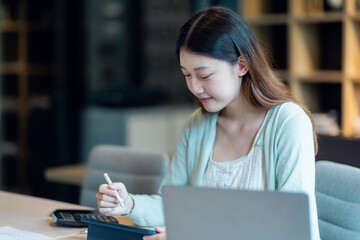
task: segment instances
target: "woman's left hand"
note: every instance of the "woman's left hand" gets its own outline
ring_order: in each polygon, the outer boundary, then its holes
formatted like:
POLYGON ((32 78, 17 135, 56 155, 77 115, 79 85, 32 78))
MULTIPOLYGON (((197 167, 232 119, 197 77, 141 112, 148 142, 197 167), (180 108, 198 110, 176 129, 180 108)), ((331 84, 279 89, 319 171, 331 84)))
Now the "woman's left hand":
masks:
POLYGON ((145 236, 144 235, 143 240, 166 240, 166 227, 164 226, 160 227, 156 227, 155 230, 156 231, 159 233, 154 235, 149 236, 145 236))

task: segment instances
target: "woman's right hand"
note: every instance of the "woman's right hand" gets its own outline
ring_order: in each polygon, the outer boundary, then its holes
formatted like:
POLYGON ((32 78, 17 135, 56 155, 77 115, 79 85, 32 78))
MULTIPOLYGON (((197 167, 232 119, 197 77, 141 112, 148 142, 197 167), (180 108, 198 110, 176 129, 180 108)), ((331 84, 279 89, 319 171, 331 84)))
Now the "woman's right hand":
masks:
POLYGON ((164 226, 160 227, 155 228, 156 232, 158 232, 157 234, 148 236, 144 236, 143 239, 144 240, 166 240, 167 236, 166 235, 166 227, 164 226))
POLYGON ((133 200, 129 194, 124 184, 120 182, 115 183, 110 184, 112 185, 104 184, 100 185, 98 193, 96 194, 98 205, 99 212, 108 215, 120 215, 129 214, 133 208, 134 204, 133 200), (124 200, 124 207, 121 206, 117 200, 114 190, 118 192, 119 196, 124 200))

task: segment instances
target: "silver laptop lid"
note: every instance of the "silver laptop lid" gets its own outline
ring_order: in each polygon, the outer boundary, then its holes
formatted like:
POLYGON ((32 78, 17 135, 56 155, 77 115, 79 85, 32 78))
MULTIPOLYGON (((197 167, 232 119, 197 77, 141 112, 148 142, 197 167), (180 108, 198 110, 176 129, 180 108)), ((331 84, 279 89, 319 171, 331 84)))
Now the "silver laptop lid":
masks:
POLYGON ((309 213, 308 199, 307 195, 298 193, 270 192, 201 188, 186 186, 165 186, 162 188, 165 216, 165 221, 167 229, 167 239, 172 240, 182 240, 186 239, 195 240, 217 240, 221 239, 232 240, 238 240, 242 239, 247 240, 290 240, 310 240, 309 213))

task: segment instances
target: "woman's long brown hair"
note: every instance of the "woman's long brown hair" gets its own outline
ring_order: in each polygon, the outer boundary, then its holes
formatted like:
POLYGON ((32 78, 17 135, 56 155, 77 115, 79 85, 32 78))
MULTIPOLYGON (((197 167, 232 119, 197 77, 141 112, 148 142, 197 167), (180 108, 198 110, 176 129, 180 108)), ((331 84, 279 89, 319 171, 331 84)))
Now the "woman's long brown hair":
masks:
POLYGON ((314 122, 309 110, 300 104, 291 94, 288 88, 277 76, 270 66, 269 62, 251 30, 242 18, 236 13, 226 8, 220 7, 210 7, 194 14, 192 18, 183 25, 180 31, 176 45, 176 49, 178 56, 182 47, 192 52, 219 59, 235 64, 241 55, 248 68, 248 73, 244 75, 241 86, 241 90, 246 100, 252 105, 256 107, 271 108, 285 102, 293 102, 301 106, 310 119, 313 127, 313 134, 315 151, 315 155, 318 150, 317 137, 315 131, 314 122))

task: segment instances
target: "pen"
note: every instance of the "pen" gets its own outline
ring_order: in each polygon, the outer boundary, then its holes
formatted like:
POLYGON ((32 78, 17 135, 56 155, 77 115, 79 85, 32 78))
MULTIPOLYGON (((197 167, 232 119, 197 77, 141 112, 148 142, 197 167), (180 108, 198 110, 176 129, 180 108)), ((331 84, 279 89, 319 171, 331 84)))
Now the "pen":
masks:
MULTIPOLYGON (((124 207, 124 202, 122 198, 121 198, 116 190, 114 190, 114 191, 116 195, 116 197, 118 201, 122 208, 123 207, 124 209, 125 205, 124 207)), ((110 184, 111 186, 112 182, 110 178, 107 173, 104 173, 105 180, 106 180, 109 186, 110 184)))

